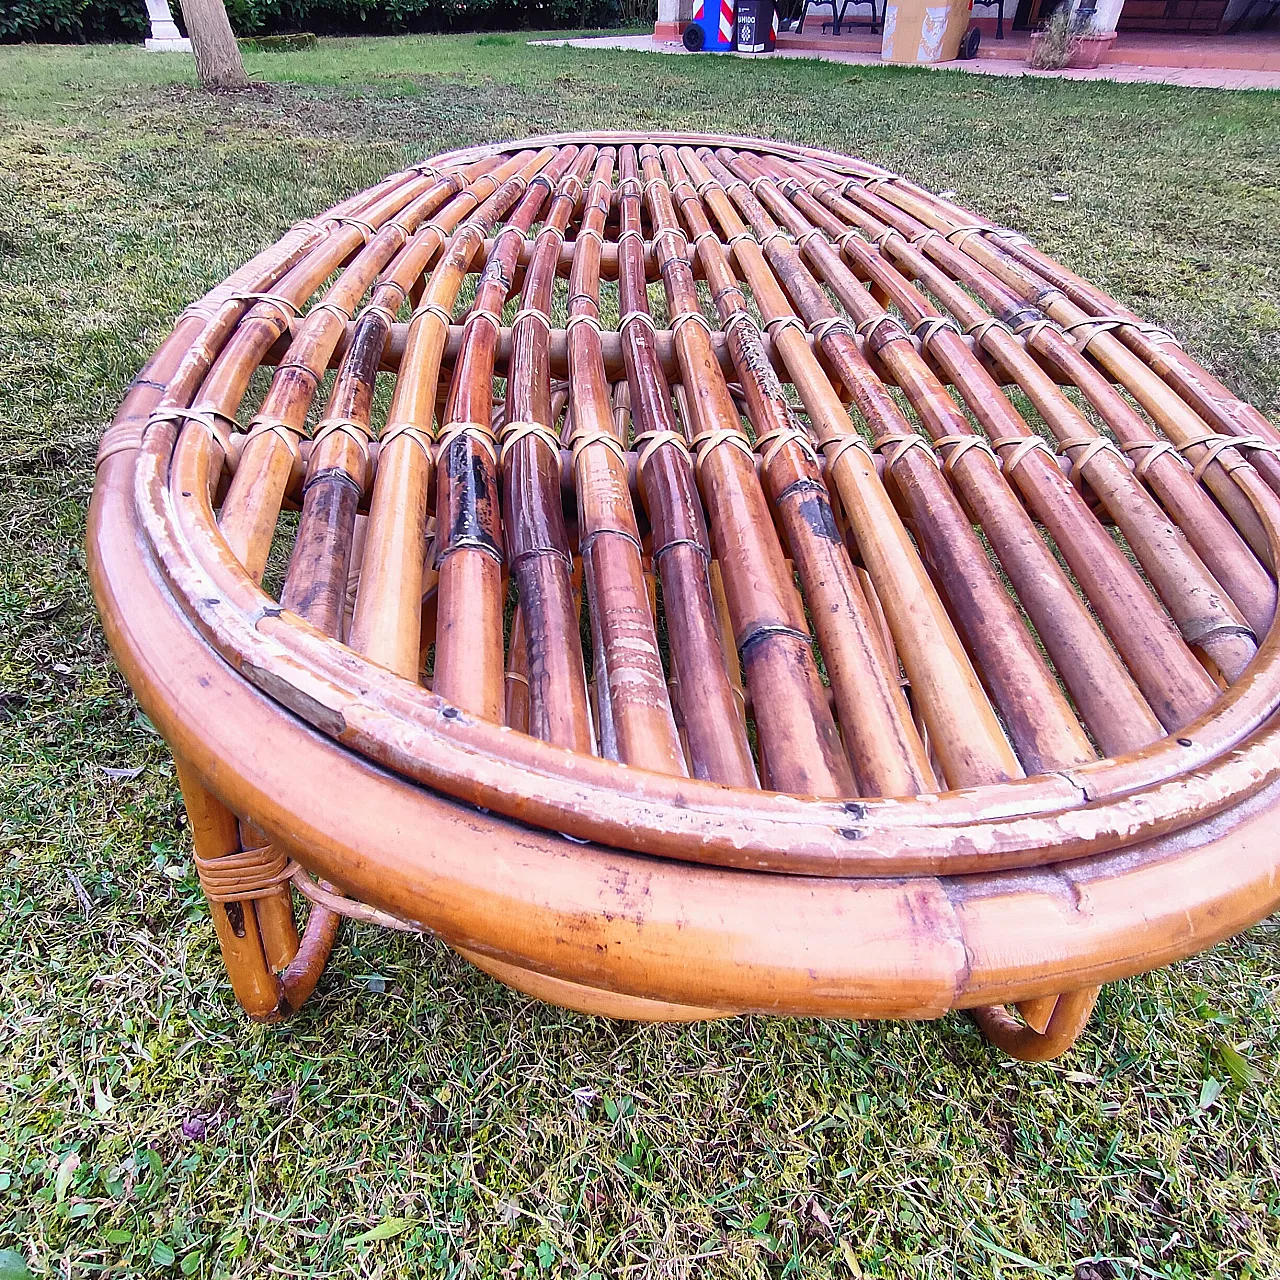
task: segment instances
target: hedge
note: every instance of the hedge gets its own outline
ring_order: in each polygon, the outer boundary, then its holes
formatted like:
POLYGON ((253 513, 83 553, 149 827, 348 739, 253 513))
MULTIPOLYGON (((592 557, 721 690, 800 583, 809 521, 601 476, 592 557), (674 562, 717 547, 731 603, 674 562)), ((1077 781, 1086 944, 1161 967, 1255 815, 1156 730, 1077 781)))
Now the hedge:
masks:
POLYGON ((32 40, 51 42, 121 41, 138 42, 147 35, 149 28, 145 7, 141 0, 0 0, 0 41, 9 42, 32 40))
MULTIPOLYGON (((490 0, 226 0, 235 34, 245 37, 304 31, 326 34, 372 34, 529 29, 596 28, 615 26, 624 16, 634 22, 641 6, 635 0, 490 0)), ((31 41, 60 42, 109 41, 139 42, 148 32, 143 0, 0 0, 0 42, 31 41)), ((169 0, 180 24, 177 0, 169 0)))
POLYGON ((498 0, 229 0, 228 11, 238 35, 306 30, 324 34, 417 31, 431 32, 488 30, 539 29, 612 26, 618 22, 620 0, 498 0))

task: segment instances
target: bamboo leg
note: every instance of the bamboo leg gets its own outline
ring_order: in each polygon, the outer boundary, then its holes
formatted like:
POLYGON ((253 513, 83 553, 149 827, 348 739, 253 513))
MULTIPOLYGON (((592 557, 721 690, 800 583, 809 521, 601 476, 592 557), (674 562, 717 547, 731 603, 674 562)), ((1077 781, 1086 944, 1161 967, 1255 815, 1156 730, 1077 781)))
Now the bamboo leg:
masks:
MULTIPOLYGON (((281 1014, 286 1015, 297 1010, 312 993, 326 965, 334 944, 341 918, 337 913, 313 903, 295 958, 280 976, 284 997, 281 1003, 281 1014)), ((333 887, 321 880, 321 887, 328 889, 333 887)))
MULTIPOLYGON (((1017 1059, 1030 1062, 1045 1062, 1058 1057, 1072 1046, 1087 1023, 1098 998, 1100 988, 1095 987, 1067 993, 1055 998, 1052 1012, 1042 1030, 1019 1022, 1003 1006, 990 1006, 974 1010, 974 1017, 987 1039, 999 1049, 1017 1059)), ((1038 1002, 1025 1002, 1035 1006, 1033 1013, 1040 1011, 1038 1002)))
MULTIPOLYGON (((300 942, 293 911, 293 897, 291 888, 285 883, 266 896, 245 904, 246 913, 251 912, 256 916, 268 965, 276 973, 283 971, 294 959, 298 953, 300 942)), ((270 843, 267 834, 251 820, 241 819, 239 823, 239 848, 244 849, 259 848, 270 843)))
MULTIPOLYGON (((241 1006, 253 1020, 270 1021, 279 1016, 280 983, 267 962, 261 933, 251 903, 219 903, 210 901, 210 911, 233 992, 241 1006)), ((184 763, 174 760, 197 854, 206 860, 240 852, 241 846, 237 819, 184 763)))
POLYGON ((1057 994, 1020 1002, 1015 1005, 1017 1012, 1028 1025, 1038 1032, 1043 1034, 1047 1029, 1060 998, 1057 994))

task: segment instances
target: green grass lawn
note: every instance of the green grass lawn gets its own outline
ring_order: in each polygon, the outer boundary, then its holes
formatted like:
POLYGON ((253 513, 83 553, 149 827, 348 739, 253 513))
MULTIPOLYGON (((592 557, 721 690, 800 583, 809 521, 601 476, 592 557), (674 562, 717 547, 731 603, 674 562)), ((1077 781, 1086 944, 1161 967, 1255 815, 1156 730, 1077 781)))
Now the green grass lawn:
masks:
POLYGON ((348 925, 318 993, 289 1025, 251 1027, 231 1000, 197 883, 169 756, 113 668, 92 609, 81 547, 96 441, 130 379, 182 307, 289 226, 411 159, 463 143, 583 126, 717 129, 825 144, 901 170, 1022 230, 1151 319, 1175 330, 1230 385, 1272 414, 1280 403, 1280 97, 790 62, 667 59, 462 38, 326 41, 313 53, 250 56, 255 91, 207 97, 193 89, 190 59, 109 48, 0 49, 0 525, 0 851, 0 1249, 18 1249, 37 1275, 660 1277, 1280 1277, 1280 1101, 1273 1080, 1280 1028, 1275 922, 1171 970, 1107 988, 1089 1032, 1061 1063, 1032 1067, 1002 1060, 963 1017, 906 1025, 743 1019, 687 1028, 623 1026, 539 1006, 480 975, 435 943, 348 925))

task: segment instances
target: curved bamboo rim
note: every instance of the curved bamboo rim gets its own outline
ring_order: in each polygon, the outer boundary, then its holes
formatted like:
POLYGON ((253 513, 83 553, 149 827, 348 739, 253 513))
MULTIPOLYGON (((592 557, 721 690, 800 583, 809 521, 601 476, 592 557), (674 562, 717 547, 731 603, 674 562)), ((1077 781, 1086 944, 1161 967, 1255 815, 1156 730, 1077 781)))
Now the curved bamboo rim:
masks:
MULTIPOLYGON (((1280 771, 1274 728, 1266 726, 1280 702, 1277 636, 1272 628, 1247 671, 1212 709, 1179 731, 1135 752, 966 791, 912 797, 836 802, 725 788, 700 780, 652 774, 558 748, 461 712, 416 684, 395 677, 287 615, 251 582, 220 535, 201 478, 215 440, 208 431, 189 426, 170 462, 165 430, 147 431, 137 472, 136 497, 148 537, 178 601, 224 657, 277 700, 355 750, 438 790, 526 822, 627 848, 692 860, 804 874, 861 875, 1010 868, 1086 856, 1181 829, 1269 786, 1280 771), (167 482, 171 466, 181 482, 184 501, 167 482)), ((1246 494, 1273 543, 1276 526, 1275 499, 1255 485, 1246 494)), ((757 154, 831 161, 830 153, 752 143, 757 154)), ((511 154, 521 143, 458 153, 458 162, 511 154)), ((885 181, 884 171, 842 160, 842 171, 885 181)), ((575 142, 650 141, 629 134, 576 137, 575 142)), ((555 145, 564 138, 530 139, 528 147, 555 145)))
POLYGON ((235 813, 253 813, 272 837, 307 869, 360 900, 436 934, 507 980, 527 972, 584 989, 728 1014, 749 1011, 802 1016, 935 1018, 952 1009, 1011 1003, 1094 986, 1174 962, 1244 929, 1280 906, 1272 811, 1280 796, 1275 786, 1209 823, 1120 853, 1027 873, 893 879, 777 876, 642 857, 526 828, 513 841, 508 823, 380 770, 291 715, 224 663, 174 606, 132 510, 130 460, 121 456, 103 466, 90 515, 91 572, 109 640, 142 706, 174 749, 235 813))

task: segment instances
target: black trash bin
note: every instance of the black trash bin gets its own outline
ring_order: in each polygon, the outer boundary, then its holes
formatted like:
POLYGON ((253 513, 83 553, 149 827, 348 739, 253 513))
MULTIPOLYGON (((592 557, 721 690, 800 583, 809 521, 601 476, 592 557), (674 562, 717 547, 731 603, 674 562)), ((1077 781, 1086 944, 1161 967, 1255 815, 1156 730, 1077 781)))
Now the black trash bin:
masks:
POLYGON ((735 48, 737 52, 754 54, 771 53, 776 49, 777 21, 774 0, 737 0, 735 19, 735 48))

